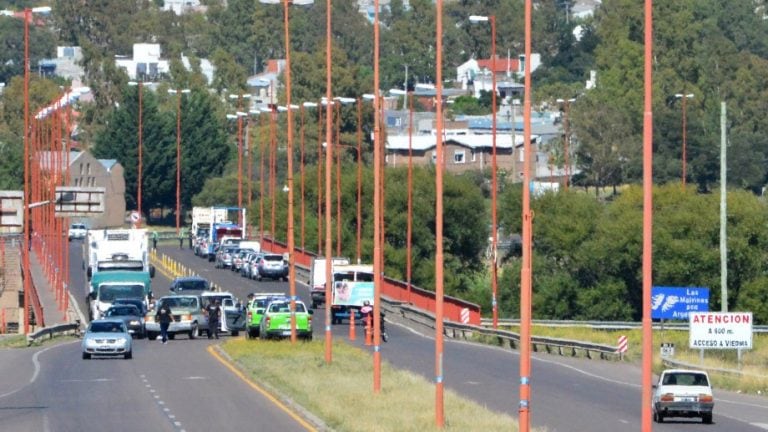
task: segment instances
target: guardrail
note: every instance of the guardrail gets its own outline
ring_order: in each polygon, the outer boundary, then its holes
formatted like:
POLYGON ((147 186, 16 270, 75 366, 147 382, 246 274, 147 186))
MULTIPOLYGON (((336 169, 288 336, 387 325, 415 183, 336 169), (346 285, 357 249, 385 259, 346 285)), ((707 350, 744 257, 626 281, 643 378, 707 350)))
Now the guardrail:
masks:
MULTIPOLYGON (((631 322, 589 321, 559 320, 533 320, 531 324, 553 327, 577 327, 607 330, 638 329, 642 329, 642 323, 638 322, 631 322)), ((656 330, 689 330, 689 324, 686 322, 653 322, 652 327, 656 330)), ((504 325, 508 326, 515 325, 519 325, 520 319, 498 319, 499 325, 504 325)), ((768 333, 768 325, 753 325, 753 333, 768 333)), ((481 324, 484 328, 492 325, 492 319, 482 318, 481 324)))
POLYGON ((43 328, 27 335, 27 342, 28 346, 30 345, 39 339, 47 335, 52 339, 54 334, 61 333, 72 332, 76 335, 79 335, 80 329, 80 322, 78 319, 75 323, 60 324, 48 327, 43 328))
MULTIPOLYGON (((619 360, 622 355, 616 351, 616 346, 603 345, 594 343, 547 337, 532 336, 532 351, 537 352, 543 352, 565 356, 582 356, 590 359, 619 360)), ((446 336, 457 339, 474 340, 485 338, 500 346, 511 349, 519 349, 520 343, 520 337, 518 333, 504 330, 495 330, 479 326, 464 324, 445 320, 444 325, 444 331, 446 336)), ((388 319, 404 320, 432 329, 436 328, 434 315, 421 309, 415 308, 402 303, 385 300, 385 308, 388 313, 388 319)))

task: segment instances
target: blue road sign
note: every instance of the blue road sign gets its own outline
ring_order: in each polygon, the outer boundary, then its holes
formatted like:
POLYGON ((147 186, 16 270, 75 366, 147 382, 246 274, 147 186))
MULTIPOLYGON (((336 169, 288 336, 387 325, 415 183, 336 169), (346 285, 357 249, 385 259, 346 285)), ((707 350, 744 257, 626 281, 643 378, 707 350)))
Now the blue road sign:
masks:
POLYGON ((688 320, 688 316, 689 312, 705 312, 709 311, 709 288, 699 287, 668 287, 652 286, 652 319, 688 320))

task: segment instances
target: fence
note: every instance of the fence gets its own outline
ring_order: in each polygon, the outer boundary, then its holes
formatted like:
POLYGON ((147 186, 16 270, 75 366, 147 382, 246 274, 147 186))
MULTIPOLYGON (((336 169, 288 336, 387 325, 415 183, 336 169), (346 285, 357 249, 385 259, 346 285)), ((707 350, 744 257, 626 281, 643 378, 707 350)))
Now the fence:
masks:
MULTIPOLYGON (((409 291, 407 282, 405 282, 385 277, 380 292, 392 300, 409 303, 416 307, 434 313, 436 304, 435 293, 412 285, 409 291)), ((481 313, 480 306, 454 297, 444 296, 444 316, 446 320, 458 322, 462 322, 462 311, 469 311, 468 324, 479 325, 481 321, 481 313)), ((310 267, 313 258, 317 257, 316 254, 295 248, 295 262, 297 266, 310 267)), ((261 248, 277 253, 284 253, 288 251, 286 244, 265 237, 261 248)))

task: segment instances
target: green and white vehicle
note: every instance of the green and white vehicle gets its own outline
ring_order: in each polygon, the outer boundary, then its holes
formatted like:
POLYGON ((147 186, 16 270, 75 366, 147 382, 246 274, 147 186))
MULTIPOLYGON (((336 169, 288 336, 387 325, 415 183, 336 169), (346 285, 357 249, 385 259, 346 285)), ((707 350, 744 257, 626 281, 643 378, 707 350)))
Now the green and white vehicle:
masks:
MULTIPOLYGON (((272 300, 267 306, 261 321, 259 334, 262 339, 291 337, 291 303, 290 299, 272 300)), ((308 309, 303 302, 296 300, 295 305, 296 333, 298 337, 308 340, 312 340, 312 311, 308 309)))
POLYGON ((107 310, 111 307, 114 300, 119 299, 137 299, 142 301, 146 307, 152 298, 150 276, 149 272, 137 271, 128 271, 115 270, 111 271, 99 272, 93 275, 89 283, 89 293, 88 297, 89 305, 89 319, 93 320, 102 318, 107 310))
POLYGON ((251 298, 246 306, 246 325, 245 325, 248 338, 259 338, 261 321, 268 304, 274 300, 290 300, 286 293, 255 293, 251 298))

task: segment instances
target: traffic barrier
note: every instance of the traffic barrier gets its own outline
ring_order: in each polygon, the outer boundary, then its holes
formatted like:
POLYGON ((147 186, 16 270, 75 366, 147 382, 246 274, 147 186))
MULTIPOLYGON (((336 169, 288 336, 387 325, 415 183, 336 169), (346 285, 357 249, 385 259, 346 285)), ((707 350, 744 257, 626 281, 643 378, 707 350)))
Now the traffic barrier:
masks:
POLYGON ((61 333, 73 332, 73 334, 78 335, 80 331, 80 322, 78 319, 75 323, 61 324, 43 328, 27 335, 27 342, 29 346, 36 341, 44 336, 48 335, 50 339, 53 338, 54 334, 61 333))

